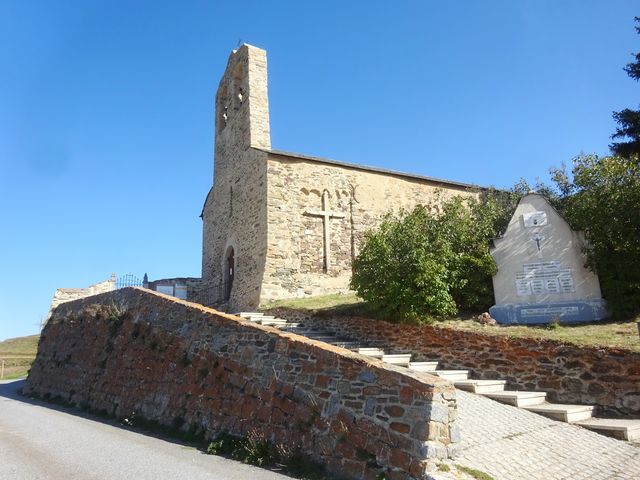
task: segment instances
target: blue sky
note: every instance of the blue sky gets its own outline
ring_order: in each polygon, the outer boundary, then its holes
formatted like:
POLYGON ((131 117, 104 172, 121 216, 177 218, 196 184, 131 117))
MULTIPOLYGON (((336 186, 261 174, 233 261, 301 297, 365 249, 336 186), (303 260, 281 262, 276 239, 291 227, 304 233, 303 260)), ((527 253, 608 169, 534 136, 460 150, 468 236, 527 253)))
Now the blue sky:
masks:
POLYGON ((272 144, 275 148, 471 183, 509 187, 520 178, 546 180, 548 168, 582 153, 606 154, 614 126, 611 111, 638 105, 639 86, 621 70, 640 49, 640 38, 634 31, 633 15, 640 15, 635 1, 426 1, 246 1, 242 2, 186 1, 0 0, 0 339, 36 333, 56 287, 84 287, 117 273, 151 277, 200 276, 201 224, 199 213, 213 177, 213 97, 230 51, 243 41, 268 50, 272 144))

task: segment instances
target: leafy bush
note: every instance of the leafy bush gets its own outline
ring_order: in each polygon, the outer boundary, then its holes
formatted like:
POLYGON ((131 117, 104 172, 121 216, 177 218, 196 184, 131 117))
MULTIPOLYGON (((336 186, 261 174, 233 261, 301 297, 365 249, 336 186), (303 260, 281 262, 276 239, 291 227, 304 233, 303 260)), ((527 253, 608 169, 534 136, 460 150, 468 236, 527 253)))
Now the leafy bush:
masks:
POLYGON ((573 160, 572 181, 566 171, 559 169, 552 170, 554 180, 562 195, 560 210, 574 229, 584 231, 589 242, 586 248, 587 266, 598 274, 603 295, 616 318, 631 318, 640 311, 640 163, 635 159, 625 159, 617 157, 600 158, 594 155, 583 155, 573 160))
POLYGON ((454 197, 435 206, 418 205, 412 212, 401 211, 398 217, 388 214, 383 220, 379 228, 367 233, 359 255, 354 261, 351 286, 369 305, 372 309, 392 319, 418 321, 423 317, 441 317, 453 315, 460 309, 485 307, 493 303, 491 279, 496 269, 495 263, 489 252, 489 241, 496 236, 498 225, 506 218, 504 206, 492 195, 486 195, 480 202, 472 198, 454 197))

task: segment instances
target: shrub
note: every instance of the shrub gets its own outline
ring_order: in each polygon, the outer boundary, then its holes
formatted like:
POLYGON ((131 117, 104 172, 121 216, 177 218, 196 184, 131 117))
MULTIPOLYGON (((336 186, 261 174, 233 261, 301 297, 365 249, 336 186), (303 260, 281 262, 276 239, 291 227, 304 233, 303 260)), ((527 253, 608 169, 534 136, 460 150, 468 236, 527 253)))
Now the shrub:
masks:
POLYGON ((612 157, 601 158, 594 155, 583 155, 573 160, 572 181, 563 169, 552 169, 553 178, 563 197, 559 207, 561 212, 574 229, 584 231, 588 241, 585 251, 588 267, 598 274, 603 295, 615 317, 623 319, 632 318, 640 311, 640 207, 640 163, 635 159, 612 157))
POLYGON ((401 211, 398 216, 386 215, 378 229, 366 233, 363 245, 358 256, 354 261, 351 286, 368 304, 372 309, 392 319, 418 321, 422 317, 443 317, 453 315, 460 309, 481 308, 493 304, 491 278, 496 269, 495 263, 489 252, 489 241, 497 235, 496 227, 505 217, 504 210, 494 196, 489 195, 479 201, 472 198, 455 197, 436 206, 417 205, 412 212, 401 211))

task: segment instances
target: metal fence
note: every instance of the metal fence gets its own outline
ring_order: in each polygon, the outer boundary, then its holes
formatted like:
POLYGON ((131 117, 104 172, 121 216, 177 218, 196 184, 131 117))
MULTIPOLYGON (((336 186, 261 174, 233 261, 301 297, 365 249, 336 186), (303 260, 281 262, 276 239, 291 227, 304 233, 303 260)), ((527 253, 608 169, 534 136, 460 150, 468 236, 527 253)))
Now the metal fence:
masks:
POLYGON ((116 289, 119 289, 127 287, 143 287, 143 282, 139 278, 132 274, 126 274, 121 276, 116 279, 116 289))

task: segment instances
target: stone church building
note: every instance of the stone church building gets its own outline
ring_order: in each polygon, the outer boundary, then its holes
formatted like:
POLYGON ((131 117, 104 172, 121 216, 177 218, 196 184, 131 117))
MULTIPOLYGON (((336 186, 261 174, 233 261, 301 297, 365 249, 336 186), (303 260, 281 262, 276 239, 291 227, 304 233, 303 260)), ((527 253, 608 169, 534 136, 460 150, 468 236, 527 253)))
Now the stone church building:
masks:
POLYGON ((206 198, 202 212, 203 226, 202 287, 211 302, 227 301, 231 311, 252 309, 272 299, 318 295, 349 291, 351 266, 364 232, 378 224, 384 214, 391 210, 410 209, 417 204, 428 204, 455 195, 474 195, 472 185, 357 165, 271 149, 266 51, 246 44, 231 54, 218 88, 215 103, 215 140, 213 185, 206 198))

